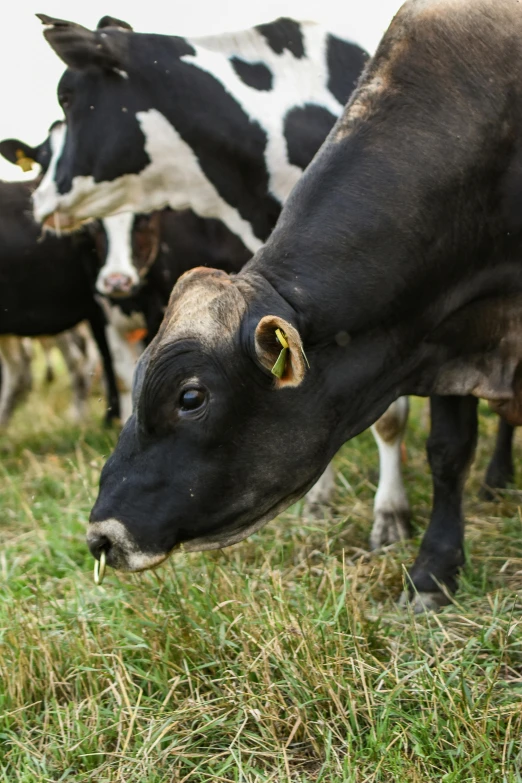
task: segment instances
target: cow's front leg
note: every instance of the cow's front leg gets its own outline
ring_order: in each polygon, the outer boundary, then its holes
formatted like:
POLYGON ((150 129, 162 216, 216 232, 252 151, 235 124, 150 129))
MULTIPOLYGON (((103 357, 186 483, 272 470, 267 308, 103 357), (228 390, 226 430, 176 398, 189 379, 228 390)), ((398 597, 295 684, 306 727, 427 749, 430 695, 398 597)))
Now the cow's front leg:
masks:
POLYGON ((378 447, 380 460, 379 482, 374 502, 374 520, 370 538, 371 549, 376 549, 411 536, 410 525, 411 513, 403 481, 401 465, 401 452, 402 442, 407 423, 409 410, 409 401, 407 397, 401 397, 392 404, 371 429, 378 447))
POLYGON ((474 456, 477 438, 477 399, 473 397, 436 397, 431 397, 431 431, 427 446, 434 488, 432 513, 429 526, 423 538, 417 559, 409 574, 410 584, 406 598, 410 598, 416 612, 438 608, 450 602, 448 594, 456 591, 459 570, 464 563, 464 522, 462 510, 462 493, 468 470, 474 456))
POLYGON ((513 448, 513 439, 515 428, 500 417, 498 427, 495 448, 493 455, 487 469, 484 484, 479 494, 480 498, 486 500, 493 500, 495 497, 494 489, 504 489, 508 484, 513 483, 514 479, 513 448))

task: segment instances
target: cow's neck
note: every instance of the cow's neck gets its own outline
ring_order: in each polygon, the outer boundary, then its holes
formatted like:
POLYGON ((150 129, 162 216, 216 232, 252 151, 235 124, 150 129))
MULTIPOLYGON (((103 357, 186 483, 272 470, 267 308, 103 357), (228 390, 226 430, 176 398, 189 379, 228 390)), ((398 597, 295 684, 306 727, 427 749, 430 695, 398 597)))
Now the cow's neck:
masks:
POLYGON ((508 232, 498 208, 498 188, 510 156, 500 141, 496 149, 466 149, 467 139, 452 144, 442 133, 429 139, 411 137, 406 145, 401 130, 392 124, 388 135, 381 125, 376 132, 357 133, 335 142, 334 132, 294 190, 268 243, 260 250, 244 271, 263 275, 296 312, 306 340, 315 343, 333 340, 341 330, 351 335, 377 328, 389 329, 402 324, 427 332, 465 304, 494 292, 515 293, 522 285, 519 259, 522 251, 522 233, 520 225, 508 232), (477 174, 474 161, 482 155, 492 157, 482 173, 477 174))
POLYGON ((490 150, 479 141, 472 148, 467 138, 450 144, 443 134, 434 133, 429 143, 412 135, 406 146, 398 126, 385 129, 381 124, 373 136, 371 130, 334 141, 334 133, 295 188, 269 241, 247 266, 242 274, 263 277, 295 314, 295 321, 319 373, 330 379, 331 394, 345 397, 343 408, 350 411, 349 420, 342 418, 343 437, 350 437, 372 421, 398 394, 477 393, 488 389, 488 376, 497 378, 489 392, 509 394, 514 369, 501 354, 502 333, 495 334, 492 366, 477 370, 480 358, 492 345, 488 342, 492 320, 482 316, 511 295, 522 293, 522 225, 506 231, 505 218, 498 209, 498 190, 510 158, 499 136, 490 150), (486 158, 487 164, 478 175, 474 162, 486 158), (367 396, 375 395, 375 408, 367 396), (355 431, 348 424, 357 421, 355 431))

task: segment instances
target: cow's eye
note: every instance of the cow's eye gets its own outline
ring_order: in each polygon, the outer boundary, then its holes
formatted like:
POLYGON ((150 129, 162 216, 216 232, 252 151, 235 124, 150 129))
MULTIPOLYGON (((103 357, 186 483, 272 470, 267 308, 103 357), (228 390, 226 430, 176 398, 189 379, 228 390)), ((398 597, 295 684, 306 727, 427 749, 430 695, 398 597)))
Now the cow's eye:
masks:
POLYGON ((206 393, 204 389, 192 387, 184 390, 180 397, 180 408, 182 412, 188 412, 196 410, 204 405, 206 398, 206 393))

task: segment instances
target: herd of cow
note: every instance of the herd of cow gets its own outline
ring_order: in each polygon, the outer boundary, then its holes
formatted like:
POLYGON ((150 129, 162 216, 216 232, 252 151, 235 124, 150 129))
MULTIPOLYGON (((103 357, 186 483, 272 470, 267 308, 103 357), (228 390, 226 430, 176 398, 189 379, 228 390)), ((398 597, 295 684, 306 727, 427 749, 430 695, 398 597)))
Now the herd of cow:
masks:
MULTIPOLYGON (((522 9, 517 0, 409 0, 399 11, 371 60, 362 48, 314 24, 282 19, 240 32, 202 38, 138 34, 125 22, 105 16, 95 30, 40 14, 46 40, 67 66, 57 89, 65 119, 53 124, 47 140, 35 149, 15 139, 0 143, 0 153, 25 168, 37 161, 42 173, 31 183, 2 183, 0 235, 4 249, 0 334, 22 336, 58 334, 87 319, 103 359, 108 392, 107 418, 118 416, 125 422, 116 450, 104 467, 87 538, 93 556, 125 571, 155 567, 179 547, 200 551, 239 542, 308 491, 309 505, 329 503, 333 489, 332 457, 343 443, 372 424, 382 462, 371 541, 375 548, 409 535, 409 508, 400 471, 400 446, 408 415, 407 394, 431 396, 431 432, 427 448, 434 486, 433 513, 410 577, 409 599, 417 611, 450 601, 464 558, 463 483, 477 443, 477 397, 488 399, 503 418, 485 486, 502 487, 513 478, 512 428, 522 423, 519 395, 521 383, 522 199, 522 49, 522 9), (143 353, 136 349, 129 336, 144 337, 143 353)), ((5 421, 22 380, 20 350, 4 341, 1 416, 5 421)), ((87 383, 80 370, 81 335, 71 334, 62 350, 76 378, 77 398, 82 404, 87 383)))

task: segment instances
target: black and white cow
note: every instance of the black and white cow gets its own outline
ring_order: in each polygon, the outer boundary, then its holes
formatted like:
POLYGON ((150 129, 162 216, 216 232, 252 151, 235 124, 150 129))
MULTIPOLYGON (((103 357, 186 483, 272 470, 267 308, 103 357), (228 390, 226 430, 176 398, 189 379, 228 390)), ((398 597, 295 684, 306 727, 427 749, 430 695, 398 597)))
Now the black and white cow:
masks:
POLYGON ((437 605, 447 600, 440 589, 454 590, 463 555, 462 481, 474 452, 477 428, 477 396, 493 400, 513 424, 522 422, 519 398, 522 363, 522 221, 521 217, 522 59, 522 5, 514 0, 409 0, 395 17, 344 113, 286 203, 273 235, 236 277, 205 269, 190 271, 176 285, 160 332, 141 358, 136 375, 133 414, 102 474, 99 497, 93 510, 88 542, 96 558, 104 551, 111 566, 135 571, 157 565, 181 544, 196 551, 229 545, 252 533, 305 492, 321 474, 338 447, 375 421, 400 394, 439 395, 432 398, 432 428, 428 449, 435 489, 433 514, 410 577, 418 606, 437 605))
MULTIPOLYGON (((32 337, 42 335, 56 335, 71 329, 84 320, 88 321, 103 361, 108 394, 107 421, 119 416, 119 402, 110 353, 105 334, 105 316, 93 293, 94 282, 91 278, 93 263, 98 263, 93 240, 84 231, 74 236, 61 238, 48 234, 42 235, 40 226, 33 221, 31 210, 31 193, 35 184, 24 182, 0 182, 0 245, 2 252, 0 262, 0 336, 32 337)), ((23 375, 18 372, 23 357, 14 342, 5 339, 2 343, 4 361, 8 371, 4 378, 1 402, 1 415, 3 424, 8 420, 18 391, 16 387, 23 375)), ((75 364, 77 358, 71 346, 64 343, 63 347, 73 379, 76 379, 75 398, 80 410, 85 404, 89 389, 86 376, 75 364)))
POLYGON ((59 153, 34 196, 35 219, 72 228, 83 220, 123 212, 149 212, 168 206, 176 210, 191 208, 200 216, 220 219, 254 253, 269 235, 287 196, 340 114, 368 58, 363 49, 324 30, 320 25, 284 19, 237 33, 200 38, 190 38, 136 33, 118 26, 91 31, 79 25, 39 15, 46 25, 45 38, 69 67, 60 81, 58 96, 67 120, 59 153))

